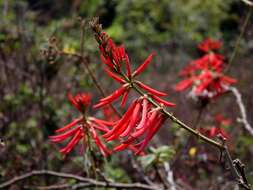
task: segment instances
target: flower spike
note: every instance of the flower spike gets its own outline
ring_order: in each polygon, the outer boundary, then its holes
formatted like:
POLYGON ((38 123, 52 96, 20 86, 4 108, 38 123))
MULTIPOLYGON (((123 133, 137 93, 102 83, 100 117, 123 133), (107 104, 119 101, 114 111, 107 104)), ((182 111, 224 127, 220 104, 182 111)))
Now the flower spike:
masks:
POLYGON ((103 132, 104 133, 109 131, 108 125, 109 126, 113 126, 115 122, 110 122, 99 119, 92 117, 87 117, 87 118, 83 116, 84 113, 87 109, 87 107, 90 101, 91 96, 87 94, 78 94, 75 96, 71 96, 73 95, 69 94, 68 97, 70 101, 76 108, 78 110, 82 113, 82 117, 77 118, 67 125, 55 131, 57 133, 61 133, 48 137, 52 140, 50 141, 57 143, 70 139, 66 146, 60 149, 60 152, 64 154, 68 154, 77 144, 87 137, 91 137, 103 155, 104 156, 108 156, 111 152, 110 150, 106 148, 106 147, 99 138, 98 136, 98 132, 97 131, 103 132), (91 135, 86 134, 91 132, 91 135))

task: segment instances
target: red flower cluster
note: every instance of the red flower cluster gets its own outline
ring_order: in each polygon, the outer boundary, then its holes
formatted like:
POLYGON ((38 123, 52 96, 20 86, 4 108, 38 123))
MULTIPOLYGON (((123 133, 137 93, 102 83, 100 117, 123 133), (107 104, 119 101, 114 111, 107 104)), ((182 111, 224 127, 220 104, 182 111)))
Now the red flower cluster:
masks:
POLYGON ((225 119, 223 115, 221 114, 219 114, 215 116, 215 126, 214 126, 207 128, 200 128, 200 132, 204 134, 208 137, 211 138, 215 137, 219 134, 226 139, 228 139, 230 138, 229 134, 225 131, 223 127, 225 126, 229 126, 231 124, 231 120, 229 119, 225 119))
POLYGON ((106 141, 118 140, 122 143, 114 148, 114 151, 119 151, 128 148, 132 150, 137 154, 140 154, 166 119, 161 110, 165 106, 171 107, 176 105, 160 98, 167 95, 167 94, 154 89, 147 85, 139 81, 134 79, 136 77, 144 71, 152 60, 154 53, 150 54, 147 58, 137 69, 132 72, 131 69, 128 55, 123 46, 116 46, 112 39, 109 38, 106 33, 99 31, 99 28, 95 28, 96 36, 99 46, 102 62, 106 65, 105 71, 111 78, 118 82, 121 86, 110 95, 104 98, 100 99, 99 103, 94 106, 95 109, 111 103, 122 96, 121 107, 125 105, 130 89, 134 88, 142 92, 141 97, 132 102, 126 113, 111 127, 113 128, 103 135, 106 141), (157 105, 155 106, 148 101, 148 99, 152 99, 157 105), (155 108, 158 104, 160 108, 155 108))
POLYGON ((71 139, 68 143, 64 148, 60 149, 60 152, 64 154, 68 154, 74 147, 76 145, 82 140, 86 143, 87 138, 91 137, 103 155, 106 156, 112 152, 102 143, 98 136, 97 130, 103 132, 108 132, 109 130, 107 126, 112 126, 114 122, 109 122, 105 121, 92 117, 90 117, 86 118, 84 114, 87 110, 88 106, 90 102, 91 96, 87 94, 78 94, 74 97, 71 95, 68 96, 70 101, 76 108, 78 110, 82 113, 82 116, 72 121, 72 122, 65 126, 55 131, 57 133, 62 133, 52 136, 50 136, 51 141, 54 142, 60 142, 65 141, 65 140, 70 138, 71 139))
POLYGON ((222 44, 221 42, 212 40, 213 39, 208 38, 207 39, 203 41, 203 42, 198 45, 198 47, 201 51, 206 52, 207 52, 220 49, 222 44))
POLYGON ((114 42, 108 37, 106 33, 102 32, 97 37, 99 43, 99 47, 102 61, 106 66, 105 71, 110 77, 116 81, 121 84, 121 87, 117 89, 110 95, 104 98, 100 99, 99 103, 94 106, 94 108, 98 108, 106 105, 111 103, 117 99, 122 96, 121 106, 122 108, 125 104, 130 90, 134 85, 152 95, 152 98, 159 103, 163 103, 165 105, 170 106, 174 106, 175 104, 166 101, 159 98, 159 96, 166 96, 167 94, 154 89, 147 85, 141 82, 133 79, 138 75, 143 72, 152 60, 154 53, 150 54, 148 57, 135 71, 131 72, 131 69, 128 55, 125 50, 123 46, 116 46, 114 42))
POLYGON ((228 87, 236 82, 236 80, 223 74, 224 66, 224 57, 212 51, 217 50, 221 47, 221 42, 212 40, 208 39, 203 42, 199 44, 198 48, 202 51, 207 53, 198 59, 193 61, 180 72, 180 75, 185 78, 187 78, 178 83, 175 87, 176 91, 182 91, 186 89, 191 87, 191 94, 197 97, 202 97, 210 99, 218 96, 226 92, 228 87))
POLYGON ((125 149, 129 147, 136 153, 134 154, 140 154, 144 149, 155 134, 159 129, 164 122, 166 118, 160 111, 158 108, 154 108, 152 104, 148 102, 147 97, 141 97, 133 102, 128 109, 121 119, 114 124, 112 129, 102 136, 107 140, 105 141, 110 141, 121 138, 121 144, 115 147, 113 151, 120 151, 125 149), (139 141, 140 137, 143 139, 139 141))
MULTIPOLYGON (((132 102, 124 115, 120 118, 113 118, 109 117, 107 121, 100 120, 92 117, 85 117, 85 113, 87 109, 90 99, 90 95, 80 94, 76 95, 75 97, 69 96, 71 103, 84 115, 69 124, 56 131, 56 133, 63 132, 64 133, 50 137, 53 142, 61 142, 68 138, 72 138, 67 145, 59 151, 66 154, 71 151, 76 144, 81 140, 91 136, 94 141, 104 156, 108 155, 112 152, 102 143, 98 136, 97 130, 104 133, 102 137, 107 141, 117 140, 121 143, 113 149, 115 151, 119 151, 128 148, 138 154, 142 154, 144 149, 155 134, 164 122, 166 118, 161 111, 166 106, 172 107, 176 105, 160 98, 167 95, 167 94, 154 89, 140 81, 133 79, 141 73, 142 73, 152 60, 154 54, 149 55, 147 59, 133 72, 131 72, 128 55, 123 46, 116 46, 112 40, 103 32, 97 32, 96 38, 99 43, 99 47, 102 61, 106 66, 105 71, 111 78, 118 82, 121 86, 108 96, 104 98, 100 99, 99 103, 93 106, 95 108, 105 107, 122 96, 121 107, 125 105, 129 93, 132 88, 138 89, 141 95, 141 97, 132 102)), ((103 111, 106 115, 109 110, 107 109, 103 111)))

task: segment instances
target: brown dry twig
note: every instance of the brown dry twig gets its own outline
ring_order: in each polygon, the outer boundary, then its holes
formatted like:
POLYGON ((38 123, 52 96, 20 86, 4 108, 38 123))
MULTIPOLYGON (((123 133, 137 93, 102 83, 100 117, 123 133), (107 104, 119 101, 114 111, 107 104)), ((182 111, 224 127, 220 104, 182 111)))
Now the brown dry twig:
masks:
MULTIPOLYGON (((133 189, 154 190, 158 190, 159 188, 155 186, 148 185, 139 183, 122 183, 112 182, 98 181, 94 179, 84 177, 72 174, 47 170, 35 170, 30 172, 29 172, 19 176, 17 176, 1 184, 0 185, 0 189, 5 189, 13 184, 15 184, 21 181, 25 180, 34 176, 48 175, 51 176, 59 177, 69 179, 73 179, 79 182, 80 183, 74 184, 79 187, 80 185, 82 188, 89 187, 99 187, 114 188, 129 189, 133 189)), ((66 188, 68 184, 58 185, 49 186, 47 187, 53 189, 57 189, 57 187, 59 187, 58 189, 66 188)), ((42 187, 41 186, 37 186, 38 188, 36 189, 41 189, 42 187)), ((77 189, 73 184, 71 188, 74 186, 77 189)), ((46 189, 45 186, 44 189, 46 189)))

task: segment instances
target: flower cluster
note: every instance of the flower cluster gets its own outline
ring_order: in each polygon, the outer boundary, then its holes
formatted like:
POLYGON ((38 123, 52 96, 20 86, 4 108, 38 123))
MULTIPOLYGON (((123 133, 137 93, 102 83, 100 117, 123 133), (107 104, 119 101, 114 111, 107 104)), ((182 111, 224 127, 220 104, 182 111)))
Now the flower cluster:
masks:
POLYGON ((166 101, 159 98, 159 96, 166 96, 167 94, 154 89, 151 87, 135 79, 135 78, 144 71, 151 62, 155 54, 156 53, 151 53, 143 63, 136 69, 132 72, 131 70, 129 58, 127 53, 123 45, 117 46, 109 36, 104 32, 103 33, 97 24, 93 28, 96 34, 96 38, 99 44, 100 53, 102 62, 106 65, 105 72, 113 79, 122 85, 117 89, 110 95, 106 97, 101 99, 98 104, 95 105, 94 108, 98 108, 106 105, 111 103, 117 99, 122 96, 121 107, 125 105, 130 89, 134 86, 143 90, 147 93, 151 94, 154 99, 160 103, 170 106, 174 106, 174 104, 166 101))
POLYGON ((133 71, 130 66, 129 57, 123 45, 117 46, 113 41, 106 33, 102 31, 101 26, 96 23, 92 23, 91 25, 98 43, 99 44, 100 54, 102 62, 105 66, 106 73, 113 79, 121 85, 121 86, 108 96, 99 100, 99 101, 93 108, 99 108, 104 106, 110 104, 122 96, 121 107, 124 107, 129 93, 132 88, 140 94, 140 97, 133 101, 125 113, 112 127, 113 128, 103 135, 106 141, 119 140, 120 144, 114 148, 114 151, 119 151, 128 148, 132 150, 137 154, 140 154, 164 122, 166 118, 162 112, 162 110, 167 106, 172 107, 176 105, 161 98, 168 94, 159 91, 135 79, 144 71, 151 62, 155 54, 156 53, 151 53, 142 64, 133 71))
POLYGON ((223 127, 225 126, 225 127, 230 125, 231 124, 231 120, 229 119, 225 119, 223 115, 221 114, 217 114, 215 117, 215 126, 213 126, 206 128, 200 128, 200 131, 201 133, 206 135, 207 137, 212 138, 216 137, 217 135, 221 135, 223 138, 228 139, 230 138, 229 134, 225 131, 223 127))
POLYGON ((132 103, 126 112, 119 121, 116 122, 112 129, 102 136, 107 140, 105 141, 110 141, 121 138, 121 144, 120 144, 114 148, 114 151, 120 151, 125 149, 129 147, 136 153, 134 154, 140 154, 144 149, 155 134, 159 129, 164 122, 166 118, 160 111, 159 108, 155 108, 152 104, 148 102, 147 97, 141 97, 136 100, 132 102, 132 103))
POLYGON ((55 131, 58 135, 50 136, 51 141, 56 143, 64 141, 68 139, 70 139, 68 143, 65 147, 60 149, 60 152, 64 154, 68 154, 74 147, 76 145, 82 140, 85 142, 89 139, 86 138, 92 138, 94 142, 97 146, 102 154, 105 156, 109 155, 111 152, 102 142, 98 136, 98 132, 97 131, 103 132, 107 132, 109 131, 108 126, 112 126, 114 122, 110 122, 102 120, 92 117, 86 117, 85 114, 89 105, 91 97, 89 94, 78 94, 75 96, 69 95, 68 97, 70 101, 75 107, 82 115, 82 116, 78 118, 73 120, 72 122, 65 126, 55 131))
POLYGON ((237 82, 236 80, 230 77, 223 74, 224 68, 224 57, 214 51, 218 50, 221 46, 221 42, 210 39, 207 39, 198 45, 199 50, 205 53, 202 57, 189 63, 180 73, 180 76, 184 77, 185 79, 178 83, 175 87, 176 91, 182 91, 188 88, 191 88, 191 94, 195 97, 200 97, 210 99, 214 98, 226 92, 229 86, 237 82))

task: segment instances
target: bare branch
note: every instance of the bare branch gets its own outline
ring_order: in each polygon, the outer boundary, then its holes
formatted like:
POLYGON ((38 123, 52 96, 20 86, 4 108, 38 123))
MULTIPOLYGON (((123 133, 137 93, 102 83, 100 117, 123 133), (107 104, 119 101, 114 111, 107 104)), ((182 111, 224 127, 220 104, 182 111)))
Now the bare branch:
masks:
POLYGON ((243 103, 241 94, 240 93, 237 88, 233 87, 231 87, 228 89, 232 92, 236 99, 236 101, 240 110, 241 116, 241 118, 238 118, 237 121, 241 123, 243 123, 243 124, 245 128, 250 134, 251 135, 253 136, 253 129, 251 125, 249 123, 247 119, 246 109, 243 103))
POLYGON ((253 2, 249 0, 242 0, 244 3, 250 6, 253 6, 253 2))
MULTIPOLYGON (((83 188, 88 187, 101 187, 129 189, 134 189, 153 190, 158 190, 159 188, 155 186, 148 185, 139 183, 132 183, 126 184, 128 183, 122 183, 98 181, 97 180, 76 175, 67 173, 58 172, 47 170, 35 170, 28 173, 21 175, 22 176, 17 176, 1 184, 0 185, 0 189, 4 189, 13 184, 18 183, 18 182, 34 176, 47 175, 64 178, 70 179, 74 179, 83 183, 76 184, 75 189, 80 186, 83 188)), ((51 189, 55 188, 55 190, 57 186, 51 186, 51 189)), ((73 185, 72 188, 73 190, 73 185)))
POLYGON ((74 185, 68 184, 60 184, 58 185, 42 186, 29 186, 31 185, 24 186, 24 189, 31 189, 44 190, 48 190, 63 189, 73 189, 74 185))
POLYGON ((171 169, 169 162, 165 162, 164 165, 165 170, 167 174, 167 178, 166 178, 168 182, 170 185, 170 190, 175 190, 177 189, 176 186, 173 175, 173 171, 171 169))

